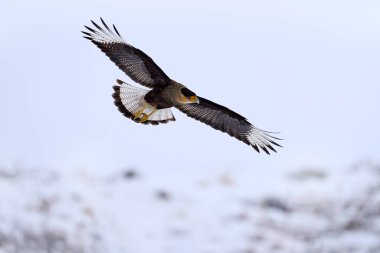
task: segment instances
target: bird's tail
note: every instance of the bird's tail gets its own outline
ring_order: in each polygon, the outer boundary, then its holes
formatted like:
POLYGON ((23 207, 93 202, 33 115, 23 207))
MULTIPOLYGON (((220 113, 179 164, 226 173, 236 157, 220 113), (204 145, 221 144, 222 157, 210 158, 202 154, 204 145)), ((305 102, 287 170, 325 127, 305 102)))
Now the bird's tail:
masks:
POLYGON ((170 108, 165 109, 155 110, 156 108, 150 104, 145 101, 144 96, 150 91, 145 89, 139 88, 126 83, 120 80, 117 80, 117 84, 113 86, 114 91, 113 95, 114 103, 122 114, 127 117, 138 123, 157 125, 161 123, 166 123, 170 121, 175 121, 175 119, 170 108), (141 116, 142 115, 148 118, 143 120, 141 116))

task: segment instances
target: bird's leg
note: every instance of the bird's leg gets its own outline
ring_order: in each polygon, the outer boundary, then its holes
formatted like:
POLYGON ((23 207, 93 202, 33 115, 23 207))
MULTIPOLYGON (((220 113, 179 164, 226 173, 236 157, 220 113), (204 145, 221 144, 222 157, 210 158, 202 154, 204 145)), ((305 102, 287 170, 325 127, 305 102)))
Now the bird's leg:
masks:
POLYGON ((151 115, 155 113, 157 110, 157 109, 156 107, 153 111, 148 114, 142 113, 143 116, 142 117, 140 121, 140 123, 143 122, 147 121, 151 115))
POLYGON ((157 110, 157 108, 153 108, 155 109, 153 110, 148 114, 144 113, 144 111, 148 106, 148 104, 145 104, 138 112, 134 114, 134 120, 139 119, 140 119, 140 123, 147 121, 151 115, 155 113, 157 110))
POLYGON ((147 115, 144 113, 144 111, 148 106, 148 104, 146 104, 141 108, 143 109, 141 109, 134 114, 134 120, 135 120, 142 117, 143 118, 145 118, 143 117, 147 115))

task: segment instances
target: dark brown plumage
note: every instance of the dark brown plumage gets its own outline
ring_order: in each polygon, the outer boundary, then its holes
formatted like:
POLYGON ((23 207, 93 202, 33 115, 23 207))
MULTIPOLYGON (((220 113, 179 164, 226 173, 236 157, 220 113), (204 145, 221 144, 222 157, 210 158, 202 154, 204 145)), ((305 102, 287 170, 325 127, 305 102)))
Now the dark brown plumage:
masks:
POLYGON ((276 152, 274 146, 282 147, 274 140, 282 140, 273 136, 272 133, 262 130, 249 123, 246 118, 224 106, 198 96, 192 91, 185 86, 169 78, 161 69, 150 57, 140 50, 125 42, 114 25, 112 31, 101 18, 103 28, 91 20, 96 29, 85 26, 88 31, 83 32, 87 38, 99 48, 124 72, 134 81, 152 90, 147 90, 136 87, 119 80, 115 86, 113 96, 115 105, 118 107, 119 111, 132 120, 139 123, 156 125, 175 120, 170 108, 175 107, 190 117, 200 121, 241 141, 253 147, 256 151, 260 152, 260 149, 269 154, 269 150, 276 152))

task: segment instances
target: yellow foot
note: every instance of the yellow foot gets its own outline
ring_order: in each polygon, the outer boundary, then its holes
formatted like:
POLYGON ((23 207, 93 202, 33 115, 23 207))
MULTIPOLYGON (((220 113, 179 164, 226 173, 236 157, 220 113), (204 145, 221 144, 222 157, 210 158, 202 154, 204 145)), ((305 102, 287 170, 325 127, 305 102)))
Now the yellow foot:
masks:
POLYGON ((151 115, 157 111, 156 107, 151 113, 147 114, 142 111, 144 111, 146 107, 143 108, 143 109, 137 112, 134 116, 134 120, 139 119, 140 119, 140 123, 147 121, 151 115))
POLYGON ((142 117, 144 118, 144 115, 146 115, 144 112, 144 111, 148 106, 148 104, 147 104, 143 106, 141 110, 140 110, 134 114, 134 120, 135 120, 142 117))
POLYGON ((142 117, 140 119, 140 123, 147 121, 149 118, 150 114, 148 115, 144 113, 142 113, 142 117))

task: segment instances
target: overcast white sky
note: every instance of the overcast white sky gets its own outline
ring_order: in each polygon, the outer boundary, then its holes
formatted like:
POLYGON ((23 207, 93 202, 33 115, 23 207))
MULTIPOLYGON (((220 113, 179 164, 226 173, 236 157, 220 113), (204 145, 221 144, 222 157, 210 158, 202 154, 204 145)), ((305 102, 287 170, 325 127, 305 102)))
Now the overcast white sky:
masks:
POLYGON ((16 164, 67 169, 84 167, 102 169, 130 166, 142 168, 192 168, 201 170, 210 167, 230 168, 239 167, 248 169, 276 171, 306 165, 339 167, 364 158, 370 158, 379 161, 380 125, 380 1, 374 1, 155 1, 98 1, 8 1, 1 4, 0 17, 2 34, 0 44, 0 113, 2 117, 0 127, 0 166, 16 164), (113 104, 111 88, 117 78, 133 83, 96 47, 81 37, 80 31, 93 20, 99 20, 100 15, 110 24, 114 23, 127 41, 148 54, 172 78, 188 86, 199 95, 224 105, 243 115, 260 128, 271 131, 280 131, 284 148, 274 155, 257 154, 252 148, 226 135, 187 117, 174 109, 177 122, 155 127, 137 124, 123 117, 113 104))

